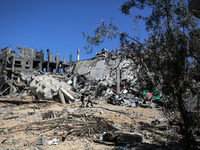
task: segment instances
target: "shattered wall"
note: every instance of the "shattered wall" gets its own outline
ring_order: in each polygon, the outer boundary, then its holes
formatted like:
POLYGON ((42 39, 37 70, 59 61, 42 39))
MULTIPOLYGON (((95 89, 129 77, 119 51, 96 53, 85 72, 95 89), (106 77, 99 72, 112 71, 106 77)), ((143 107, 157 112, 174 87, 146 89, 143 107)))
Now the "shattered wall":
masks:
POLYGON ((43 50, 39 51, 34 51, 33 47, 31 49, 24 47, 16 47, 16 50, 10 50, 12 49, 7 47, 2 49, 1 48, 0 59, 0 84, 1 82, 0 91, 0 95, 14 93, 12 92, 16 92, 16 90, 20 90, 24 89, 27 85, 27 82, 30 82, 32 74, 33 75, 39 75, 41 71, 42 72, 57 72, 61 69, 65 72, 66 68, 70 65, 67 63, 63 62, 59 59, 59 55, 60 54, 56 53, 55 61, 49 50, 47 50, 48 54, 48 58, 45 62, 44 57, 44 55, 43 50), (18 53, 17 50, 21 50, 18 53))
POLYGON ((0 78, 1 88, 1 92, 8 92, 8 90, 5 90, 9 88, 9 92, 10 94, 13 90, 13 83, 18 85, 18 87, 23 87, 25 86, 24 82, 21 81, 26 80, 26 77, 30 77, 33 73, 35 71, 40 71, 42 68, 42 64, 44 56, 42 49, 40 52, 36 51, 34 53, 34 49, 29 49, 25 47, 22 48, 18 47, 15 49, 21 50, 20 53, 19 53, 15 51, 11 51, 11 48, 3 48, 2 51, 0 55, 0 78), (26 76, 21 77, 22 74, 25 74, 26 76))
POLYGON ((117 54, 112 51, 109 53, 110 52, 104 53, 99 53, 93 58, 92 59, 75 62, 73 63, 69 69, 70 71, 69 75, 71 75, 76 76, 77 82, 76 80, 77 85, 78 86, 74 87, 76 91, 92 91, 95 97, 101 96, 103 94, 107 100, 112 97, 120 94, 122 96, 128 98, 133 98, 135 93, 138 93, 140 88, 138 84, 138 74, 140 66, 135 55, 131 55, 132 53, 131 51, 127 51, 126 53, 117 54))

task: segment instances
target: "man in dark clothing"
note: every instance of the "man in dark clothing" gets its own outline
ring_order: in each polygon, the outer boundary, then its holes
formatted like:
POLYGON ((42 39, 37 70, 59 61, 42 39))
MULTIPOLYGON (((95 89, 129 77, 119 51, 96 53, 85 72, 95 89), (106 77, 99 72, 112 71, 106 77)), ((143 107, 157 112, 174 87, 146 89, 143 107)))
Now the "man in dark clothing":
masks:
POLYGON ((86 106, 87 108, 88 106, 88 104, 91 103, 92 108, 93 106, 93 104, 91 100, 91 94, 90 92, 88 96, 88 100, 86 106))
POLYGON ((81 107, 85 108, 84 107, 85 103, 84 102, 84 93, 83 93, 80 98, 80 99, 82 103, 80 106, 81 107))
POLYGON ((143 104, 146 104, 146 102, 148 99, 148 97, 144 97, 143 104))

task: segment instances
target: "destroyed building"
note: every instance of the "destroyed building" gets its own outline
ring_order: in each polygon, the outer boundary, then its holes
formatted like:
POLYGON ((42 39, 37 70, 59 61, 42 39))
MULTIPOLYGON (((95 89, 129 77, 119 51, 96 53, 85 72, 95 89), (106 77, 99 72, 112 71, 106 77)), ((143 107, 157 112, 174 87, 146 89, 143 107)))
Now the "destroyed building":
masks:
MULTIPOLYGON (((130 52, 128 53, 123 53, 119 54, 112 51, 109 53, 107 49, 103 49, 101 53, 97 53, 94 58, 81 61, 79 61, 79 49, 77 52, 77 61, 71 61, 63 66, 67 69, 65 69, 61 72, 55 73, 51 75, 43 75, 34 79, 30 84, 30 88, 32 92, 40 99, 54 99, 56 94, 62 103, 69 103, 79 98, 81 93, 86 93, 91 92, 94 97, 96 98, 100 97, 104 94, 105 100, 109 100, 111 97, 117 100, 117 95, 124 98, 133 98, 135 93, 139 92, 139 86, 137 83, 137 76, 141 66, 138 63, 137 57, 130 52)), ((61 67, 64 65, 61 63, 61 67)))
MULTIPOLYGON (((144 73, 140 61, 136 54, 131 50, 126 49, 121 53, 118 52, 119 50, 109 52, 106 48, 102 49, 102 52, 98 52, 94 58, 79 61, 79 57, 80 49, 77 50, 77 61, 72 61, 72 57, 70 54, 70 62, 61 61, 59 58, 59 54, 57 52, 55 58, 51 55, 49 50, 47 50, 47 60, 44 60, 44 55, 43 51, 34 51, 34 49, 23 48, 17 47, 16 49, 21 50, 20 54, 7 48, 2 49, 0 56, 0 61, 1 67, 0 71, 1 77, 0 81, 1 85, 0 89, 1 95, 7 95, 13 93, 23 93, 25 90, 31 92, 38 99, 55 100, 65 104, 79 100, 80 93, 86 93, 91 92, 95 98, 102 98, 108 102, 117 105, 134 106, 133 98, 142 92, 140 87, 148 87, 145 79, 148 75, 149 79, 154 74, 150 72, 144 73)), ((152 97, 157 97, 159 100, 162 96, 162 93, 152 97)), ((142 94, 140 98, 144 98, 142 94)))
POLYGON ((74 100, 69 94, 78 99, 77 94, 71 93, 74 92, 80 93, 83 92, 91 91, 96 98, 102 94, 108 99, 113 96, 119 95, 125 98, 132 98, 134 94, 138 92, 139 88, 137 75, 141 67, 138 63, 138 59, 132 51, 127 51, 123 53, 114 52, 113 49, 110 53, 106 48, 102 49, 102 52, 98 52, 94 58, 81 61, 79 61, 79 54, 80 50, 77 51, 77 61, 71 61, 67 63, 66 62, 59 59, 59 55, 60 54, 56 53, 55 61, 49 50, 47 50, 47 60, 44 60, 44 54, 42 50, 40 52, 24 47, 23 48, 17 47, 16 49, 21 50, 20 54, 13 50, 12 52, 10 48, 4 48, 0 54, 1 70, 1 95, 9 94, 21 89, 21 90, 28 87, 31 85, 32 92, 37 95, 37 98, 42 99, 53 99, 54 96, 59 93, 60 88, 64 88, 66 90, 64 93, 68 93, 66 97, 71 100, 74 100), (39 77, 35 79, 35 76, 44 74, 48 72, 48 76, 41 76, 42 80, 41 81, 39 77), (64 82, 66 85, 61 84, 58 82, 64 82), (50 77, 50 73, 52 76, 55 80, 50 77), (44 80, 49 80, 44 83, 44 80))
POLYGON ((1 53, 0 56, 0 74, 1 90, 1 94, 5 93, 4 92, 8 93, 8 88, 10 94, 14 89, 13 88, 13 84, 17 84, 19 88, 20 87, 25 85, 20 81, 23 80, 23 79, 21 75, 22 73, 28 75, 26 76, 32 75, 32 72, 36 71, 40 71, 42 68, 42 63, 44 58, 44 54, 42 50, 39 52, 34 52, 34 49, 29 49, 25 47, 21 48, 19 47, 15 48, 22 51, 19 53, 15 52, 17 51, 12 51, 11 48, 3 48, 1 53))
MULTIPOLYGON (((167 119, 157 118, 166 114, 155 111, 156 115, 152 117, 147 114, 150 112, 143 113, 144 109, 135 113, 132 109, 126 108, 126 113, 120 110, 116 110, 116 106, 111 109, 111 105, 107 104, 102 107, 101 102, 106 101, 116 105, 135 107, 133 100, 134 95, 140 92, 140 81, 138 76, 144 76, 141 71, 141 66, 137 57, 131 50, 120 53, 112 51, 108 53, 107 49, 103 49, 101 53, 97 53, 95 58, 79 61, 79 49, 77 52, 77 61, 71 61, 68 63, 62 62, 57 53, 55 61, 48 49, 48 59, 44 61, 44 56, 43 51, 37 52, 27 48, 20 48, 21 52, 17 54, 6 47, 0 55, 1 60, 1 82, 4 86, 1 87, 1 94, 9 94, 10 88, 19 88, 20 84, 27 88, 40 100, 54 100, 59 101, 64 104, 74 102, 79 99, 80 93, 86 93, 90 91, 94 97, 101 98, 97 101, 95 100, 97 107, 95 108, 79 109, 78 103, 71 105, 58 105, 60 110, 58 112, 55 108, 56 105, 48 106, 47 104, 39 105, 39 104, 27 107, 22 106, 18 109, 24 109, 22 114, 16 114, 16 108, 5 107, 1 107, 3 114, 1 116, 6 126, 5 120, 13 120, 18 123, 18 117, 20 125, 15 127, 1 128, 2 141, 0 146, 12 146, 7 144, 11 138, 11 134, 18 134, 24 132, 24 139, 30 141, 38 146, 46 146, 47 140, 49 144, 48 147, 49 148, 53 140, 62 140, 62 143, 57 142, 57 145, 61 145, 66 140, 68 144, 71 140, 77 145, 71 137, 83 137, 85 142, 87 137, 94 137, 93 141, 100 142, 112 142, 118 144, 130 144, 133 142, 141 143, 145 139, 156 139, 154 135, 151 136, 142 130, 147 129, 152 129, 151 125, 143 122, 150 119, 152 123, 156 125, 155 131, 163 132, 162 136, 169 132, 177 133, 173 129, 168 129, 167 119), (32 122, 37 117, 43 121, 32 122), (27 116, 24 112, 25 107, 28 109, 27 116), (115 118, 115 121, 106 121, 111 118, 115 118), (142 126, 137 128, 136 123, 142 126), (118 123, 121 117, 123 120, 118 123), (4 110, 9 108, 9 112, 4 110), (10 109, 14 112, 10 114, 10 109), (135 119, 140 119, 137 123, 135 119), (22 119, 27 118, 26 122, 22 119), (30 108, 34 110, 30 112, 30 108), (47 110, 47 108, 54 110, 47 110), (29 139, 35 140, 33 142, 29 139), (38 132, 42 133, 41 136, 38 132), (103 116, 108 118, 103 118, 103 116), (68 132, 63 132, 63 130, 68 132)), ((23 146, 27 147, 34 145, 25 143, 23 146)), ((151 109, 155 105, 151 103, 151 109)))
POLYGON ((15 87, 22 88, 26 87, 26 83, 30 80, 32 75, 36 72, 44 71, 47 72, 51 71, 52 72, 58 72, 58 70, 62 67, 64 71, 67 65, 68 66, 66 63, 59 60, 59 55, 57 52, 55 60, 54 59, 50 53, 47 49, 48 54, 48 58, 45 62, 44 59, 44 55, 43 50, 39 51, 34 51, 33 47, 31 49, 24 47, 16 47, 16 50, 20 50, 20 52, 12 51, 11 48, 6 47, 1 50, 0 57, 0 81, 1 85, 0 90, 1 88, 1 95, 4 94, 8 94, 14 92, 12 91, 16 91, 15 87), (15 85, 17 86, 12 86, 15 85))

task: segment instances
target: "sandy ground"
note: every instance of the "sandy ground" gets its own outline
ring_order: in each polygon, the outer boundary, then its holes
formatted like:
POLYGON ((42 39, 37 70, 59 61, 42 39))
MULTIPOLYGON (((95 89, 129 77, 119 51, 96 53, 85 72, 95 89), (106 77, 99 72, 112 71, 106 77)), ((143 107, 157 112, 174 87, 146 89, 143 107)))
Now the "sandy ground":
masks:
MULTIPOLYGON (((82 103, 78 102, 64 105, 59 103, 38 103, 23 104, 19 105, 8 103, 0 103, 0 149, 25 149, 29 150, 36 149, 43 149, 47 150, 52 149, 60 150, 67 149, 90 149, 99 150, 114 149, 115 145, 111 143, 103 144, 94 141, 99 139, 100 136, 103 132, 108 130, 107 125, 104 124, 105 122, 109 124, 113 127, 118 129, 118 130, 130 132, 135 132, 136 129, 140 129, 146 125, 150 125, 152 121, 158 118, 164 118, 160 114, 159 110, 155 109, 147 108, 134 108, 128 107, 116 106, 109 104, 102 100, 98 100, 94 101, 94 107, 82 108, 78 106, 82 103), (52 116, 42 119, 44 113, 54 110, 56 117, 51 115, 52 116), (44 137, 46 141, 43 145, 38 145, 37 139, 44 137), (50 144, 49 142, 53 140, 60 140, 59 144, 50 144), (62 139, 63 135, 66 135, 66 138, 63 142, 62 139), (100 118, 101 122, 97 122, 97 118, 100 118)), ((152 143, 153 138, 147 138, 143 138, 143 142, 152 143)), ((148 131, 143 130, 142 132, 146 132, 150 137, 152 133, 148 130, 148 131)))

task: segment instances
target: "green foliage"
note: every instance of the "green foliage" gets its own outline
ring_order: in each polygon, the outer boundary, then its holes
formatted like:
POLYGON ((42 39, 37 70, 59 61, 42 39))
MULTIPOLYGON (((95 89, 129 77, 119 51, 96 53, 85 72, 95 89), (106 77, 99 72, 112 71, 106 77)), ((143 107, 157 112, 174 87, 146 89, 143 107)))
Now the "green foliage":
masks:
POLYGON ((195 141, 192 133, 194 133, 193 128, 191 124, 190 117, 183 96, 187 97, 186 93, 196 93, 195 88, 195 83, 200 82, 198 74, 199 70, 199 60, 200 56, 199 53, 200 43, 199 39, 200 35, 200 30, 197 25, 197 19, 190 15, 188 11, 188 6, 186 2, 182 0, 173 1, 171 0, 131 0, 127 2, 121 7, 122 13, 125 13, 126 15, 130 15, 130 8, 137 8, 142 9, 146 7, 152 7, 152 13, 147 17, 141 17, 146 23, 146 30, 152 32, 152 34, 149 38, 146 44, 147 46, 145 52, 146 57, 142 56, 143 60, 143 66, 149 70, 155 73, 153 79, 151 79, 155 86, 157 86, 161 83, 162 85, 159 90, 162 90, 166 95, 170 95, 171 99, 169 102, 175 106, 173 111, 166 106, 166 111, 170 114, 176 112, 180 113, 180 120, 183 124, 184 131, 184 135, 187 145, 187 149, 190 149, 190 147, 195 141))
MULTIPOLYGON (((141 44, 137 39, 131 37, 126 33, 120 33, 119 29, 112 24, 112 18, 109 25, 106 25, 104 20, 94 32, 94 38, 84 34, 89 44, 90 45, 95 46, 101 44, 106 38, 110 39, 115 38, 118 34, 121 46, 126 45, 133 41, 140 45, 140 50, 133 49, 134 51, 140 59, 140 63, 143 67, 143 74, 141 78, 145 77, 146 83, 149 85, 153 85, 156 89, 151 90, 162 90, 166 95, 170 95, 171 99, 168 101, 175 105, 173 111, 178 112, 177 114, 180 114, 180 119, 183 124, 185 140, 189 149, 194 139, 192 134, 193 132, 190 123, 190 118, 188 114, 187 106, 182 96, 189 92, 192 93, 197 93, 194 88, 196 83, 200 81, 198 74, 199 74, 200 54, 199 50, 200 48, 200 30, 198 27, 198 20, 188 12, 188 3, 184 0, 129 0, 122 5, 120 9, 123 14, 131 16, 130 11, 132 8, 141 10, 147 8, 147 7, 151 9, 149 16, 141 16, 140 14, 136 14, 133 19, 136 22, 141 19, 145 21, 147 31, 151 33, 151 35, 145 44, 141 44)), ((165 108, 169 110, 168 113, 172 113, 171 109, 165 108)))
POLYGON ((119 34, 119 28, 117 26, 113 25, 113 21, 112 23, 113 17, 112 19, 111 17, 110 22, 108 26, 105 22, 105 20, 102 20, 100 24, 99 23, 97 29, 94 30, 94 36, 92 37, 88 35, 90 34, 82 32, 84 38, 88 39, 87 40, 88 45, 86 47, 82 47, 85 48, 83 49, 90 50, 90 54, 92 52, 93 48, 93 46, 97 46, 103 43, 105 40, 107 38, 111 40, 113 40, 113 38, 116 38, 116 35, 119 34))

